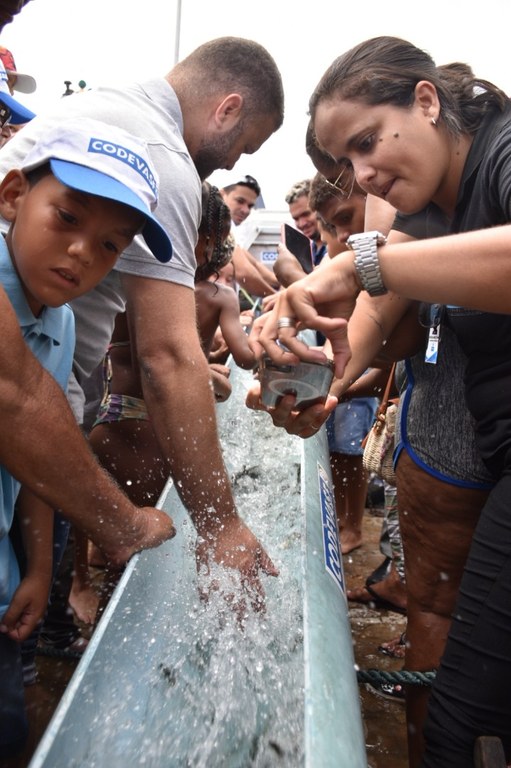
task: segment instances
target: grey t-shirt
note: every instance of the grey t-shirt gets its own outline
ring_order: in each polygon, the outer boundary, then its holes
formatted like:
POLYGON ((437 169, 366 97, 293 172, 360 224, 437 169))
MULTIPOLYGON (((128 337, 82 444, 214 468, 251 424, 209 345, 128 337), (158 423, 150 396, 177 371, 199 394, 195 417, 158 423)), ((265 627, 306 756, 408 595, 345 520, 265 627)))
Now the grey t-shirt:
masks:
MULTIPOLYGON (((52 108, 29 123, 0 150, 0 177, 13 168, 20 167, 23 159, 37 138, 51 125, 72 117, 86 116, 118 126, 146 140, 159 180, 159 201, 155 214, 167 231, 173 243, 173 257, 167 264, 160 263, 147 248, 142 238, 138 236, 120 258, 115 268, 96 289, 71 303, 76 317, 77 342, 73 370, 77 382, 81 387, 100 362, 110 341, 116 314, 125 309, 125 297, 121 287, 120 272, 173 282, 194 289, 195 248, 201 213, 201 182, 183 139, 183 122, 180 106, 175 93, 164 78, 156 79, 122 88, 103 87, 63 98, 52 108)), ((78 416, 83 408, 82 397, 74 381, 70 401, 78 416)), ((7 231, 8 223, 0 218, 0 230, 7 231)))

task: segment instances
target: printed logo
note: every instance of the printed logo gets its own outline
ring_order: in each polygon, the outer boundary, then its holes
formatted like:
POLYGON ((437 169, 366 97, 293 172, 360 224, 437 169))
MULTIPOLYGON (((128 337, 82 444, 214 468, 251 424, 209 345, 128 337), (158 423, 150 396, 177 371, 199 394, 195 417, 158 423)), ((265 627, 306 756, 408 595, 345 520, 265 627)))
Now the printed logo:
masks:
POLYGON ((345 592, 344 576, 343 572, 341 551, 339 543, 338 531, 336 513, 333 492, 328 476, 322 466, 318 462, 318 471, 319 489, 322 521, 325 567, 343 593, 345 592))
POLYGON ((128 149, 120 145, 97 138, 92 138, 89 143, 88 152, 102 154, 119 160, 132 168, 144 179, 151 189, 154 195, 157 196, 157 183, 146 161, 140 156, 128 149))

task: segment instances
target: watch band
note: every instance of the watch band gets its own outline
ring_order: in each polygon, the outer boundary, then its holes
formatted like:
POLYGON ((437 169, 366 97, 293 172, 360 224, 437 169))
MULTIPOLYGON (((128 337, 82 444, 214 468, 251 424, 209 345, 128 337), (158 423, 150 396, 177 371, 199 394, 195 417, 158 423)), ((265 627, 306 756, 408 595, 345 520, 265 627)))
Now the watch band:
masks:
POLYGON ((354 264, 357 274, 364 289, 372 296, 379 296, 388 292, 382 280, 377 249, 377 246, 385 244, 386 240, 385 236, 379 232, 373 231, 350 236, 347 241, 348 246, 354 251, 355 255, 354 264))

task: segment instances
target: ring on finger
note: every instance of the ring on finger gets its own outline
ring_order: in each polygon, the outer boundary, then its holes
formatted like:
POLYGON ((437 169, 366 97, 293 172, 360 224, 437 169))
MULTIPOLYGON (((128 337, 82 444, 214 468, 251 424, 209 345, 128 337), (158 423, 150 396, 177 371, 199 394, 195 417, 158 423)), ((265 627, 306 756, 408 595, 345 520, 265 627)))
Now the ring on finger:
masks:
POLYGON ((296 319, 291 317, 282 317, 278 319, 277 326, 278 329, 287 328, 292 328, 296 327, 296 319))

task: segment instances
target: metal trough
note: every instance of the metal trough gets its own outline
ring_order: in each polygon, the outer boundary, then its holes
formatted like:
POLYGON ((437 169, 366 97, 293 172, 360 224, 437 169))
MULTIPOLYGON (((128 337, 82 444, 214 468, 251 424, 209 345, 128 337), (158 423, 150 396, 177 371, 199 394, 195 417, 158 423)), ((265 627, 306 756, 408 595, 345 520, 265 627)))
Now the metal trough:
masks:
POLYGON ((132 558, 28 768, 116 768, 120 766, 234 768, 283 766, 287 768, 363 768, 367 766, 358 688, 336 526, 328 454, 324 429, 317 437, 302 441, 274 428, 267 414, 250 412, 243 403, 251 374, 233 367, 233 396, 218 409, 221 440, 240 511, 280 569, 279 578, 266 577, 267 614, 251 615, 242 629, 218 593, 207 604, 200 600, 194 554, 194 530, 171 483, 165 488, 160 504, 174 518, 178 532, 175 540, 132 558))

